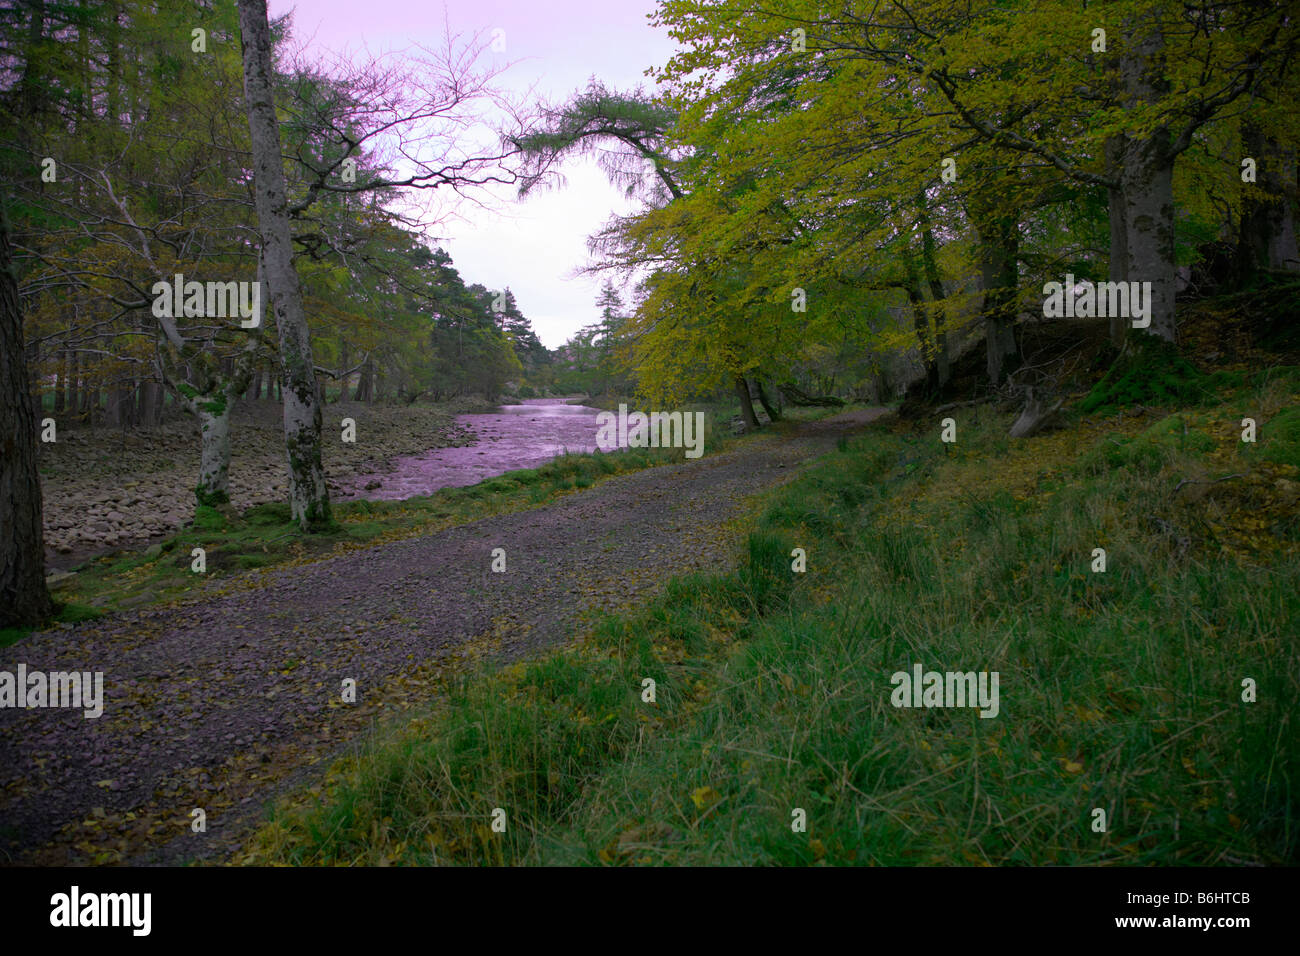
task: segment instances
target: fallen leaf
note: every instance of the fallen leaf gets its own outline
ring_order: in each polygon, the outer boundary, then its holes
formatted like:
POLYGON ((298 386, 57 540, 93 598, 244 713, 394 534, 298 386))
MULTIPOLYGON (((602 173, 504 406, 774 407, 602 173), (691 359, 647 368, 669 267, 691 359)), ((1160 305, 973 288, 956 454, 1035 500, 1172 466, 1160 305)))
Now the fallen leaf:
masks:
POLYGON ((710 786, 706 786, 695 789, 692 793, 691 797, 698 811, 703 811, 721 798, 720 794, 710 786))

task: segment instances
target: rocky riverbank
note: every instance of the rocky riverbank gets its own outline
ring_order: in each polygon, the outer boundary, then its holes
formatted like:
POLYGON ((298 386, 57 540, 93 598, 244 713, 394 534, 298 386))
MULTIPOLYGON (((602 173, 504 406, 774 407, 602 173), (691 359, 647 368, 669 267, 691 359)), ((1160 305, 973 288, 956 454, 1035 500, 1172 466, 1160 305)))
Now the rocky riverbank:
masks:
MULTIPOLYGON (((192 521, 200 447, 198 426, 188 416, 157 427, 123 431, 107 428, 60 429, 55 443, 39 445, 48 569, 53 572, 74 567, 96 554, 142 545, 192 521)), ((324 461, 331 488, 358 475, 381 474, 391 459, 433 448, 471 445, 477 439, 471 430, 456 422, 454 416, 471 409, 457 406, 391 406, 346 403, 327 405, 324 414, 324 461), (356 423, 356 443, 343 443, 341 421, 351 417, 356 423)), ((266 401, 242 405, 234 411, 230 489, 231 505, 240 510, 261 503, 286 500, 287 484, 280 405, 266 401)))

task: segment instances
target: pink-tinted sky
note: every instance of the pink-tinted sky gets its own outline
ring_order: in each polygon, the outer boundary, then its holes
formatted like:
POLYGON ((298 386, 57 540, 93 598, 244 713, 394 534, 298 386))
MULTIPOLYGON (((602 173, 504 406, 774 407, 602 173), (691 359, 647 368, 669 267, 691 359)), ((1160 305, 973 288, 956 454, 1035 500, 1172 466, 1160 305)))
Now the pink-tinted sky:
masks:
MULTIPOLYGON (((453 34, 491 36, 494 29, 504 30, 505 51, 484 53, 484 63, 514 64, 496 80, 496 86, 520 96, 529 91, 553 101, 562 100, 593 76, 618 90, 651 83, 643 74, 647 66, 664 64, 674 47, 664 31, 651 28, 645 17, 655 8, 654 0, 451 0, 444 4, 433 0, 269 0, 273 17, 294 10, 294 35, 310 55, 318 51, 378 53, 441 45, 447 24, 453 34)), ((614 213, 633 208, 589 161, 579 160, 565 166, 566 187, 515 201, 512 190, 498 190, 493 212, 462 203, 458 216, 434 227, 465 280, 496 289, 508 284, 544 343, 553 348, 594 318, 599 279, 571 275, 588 261, 586 239, 614 213)))

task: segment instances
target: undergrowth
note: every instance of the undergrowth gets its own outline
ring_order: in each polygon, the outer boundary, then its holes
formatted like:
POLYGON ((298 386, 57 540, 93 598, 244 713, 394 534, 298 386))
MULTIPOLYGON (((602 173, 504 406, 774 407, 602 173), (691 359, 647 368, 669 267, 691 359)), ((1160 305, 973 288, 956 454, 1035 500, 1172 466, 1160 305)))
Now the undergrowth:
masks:
POLYGON ((825 457, 772 497, 733 573, 675 579, 644 611, 607 619, 579 644, 502 670, 487 666, 450 680, 439 706, 407 729, 389 729, 330 771, 319 791, 284 800, 236 861, 302 864, 953 864, 1253 864, 1292 861, 1297 849, 1300 659, 1295 628, 1300 547, 1295 520, 1296 389, 1275 376, 1208 407, 1188 406, 1151 421, 1088 422, 1007 445, 1008 417, 978 408, 957 412, 958 443, 943 448, 929 426, 878 425, 825 457), (999 716, 985 720, 974 708, 912 709, 891 706, 891 676, 918 663, 927 670, 999 673, 999 716), (1253 447, 1239 440, 1242 409, 1261 419, 1263 440, 1253 447), (794 549, 806 551, 807 573, 792 572, 794 549))

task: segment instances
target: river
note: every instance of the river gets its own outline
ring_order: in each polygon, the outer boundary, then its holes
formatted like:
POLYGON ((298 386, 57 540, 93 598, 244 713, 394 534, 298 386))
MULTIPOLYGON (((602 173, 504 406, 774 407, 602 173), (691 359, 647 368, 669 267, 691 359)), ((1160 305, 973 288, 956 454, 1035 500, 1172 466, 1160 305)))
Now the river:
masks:
POLYGON ((471 485, 512 470, 537 467, 566 452, 579 453, 597 451, 598 408, 565 404, 565 398, 527 399, 523 404, 502 406, 495 413, 457 415, 457 421, 475 431, 479 440, 471 446, 432 449, 420 455, 394 458, 385 473, 360 477, 339 488, 338 500, 395 500, 431 494, 444 487, 471 485), (380 487, 365 488, 376 481, 380 487))

